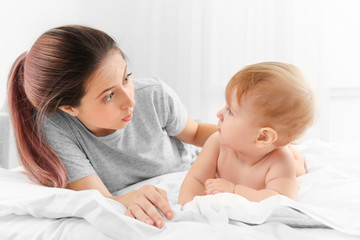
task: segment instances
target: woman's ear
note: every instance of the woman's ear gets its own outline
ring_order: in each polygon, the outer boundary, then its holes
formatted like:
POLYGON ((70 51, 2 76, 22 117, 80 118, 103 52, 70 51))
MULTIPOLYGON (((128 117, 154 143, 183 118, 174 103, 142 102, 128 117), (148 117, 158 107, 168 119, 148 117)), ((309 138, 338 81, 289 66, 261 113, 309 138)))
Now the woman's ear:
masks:
POLYGON ((276 141, 278 137, 277 133, 274 129, 269 127, 264 127, 266 128, 260 128, 258 136, 256 140, 256 145, 260 147, 268 146, 276 141))
POLYGON ((69 105, 65 105, 67 106, 60 106, 59 109, 75 117, 76 116, 78 115, 78 110, 69 105))

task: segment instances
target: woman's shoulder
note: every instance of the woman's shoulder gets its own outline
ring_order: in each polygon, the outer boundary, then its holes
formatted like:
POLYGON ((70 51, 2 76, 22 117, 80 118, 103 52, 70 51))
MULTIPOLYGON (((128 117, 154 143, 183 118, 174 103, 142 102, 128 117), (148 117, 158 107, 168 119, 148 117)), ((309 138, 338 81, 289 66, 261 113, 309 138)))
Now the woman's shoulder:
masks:
POLYGON ((180 102, 177 95, 173 89, 162 80, 158 77, 153 77, 149 78, 137 78, 133 80, 134 87, 135 93, 137 100, 139 100, 139 98, 143 97, 147 99, 149 97, 157 99, 174 99, 180 102))
POLYGON ((133 81, 135 91, 147 90, 161 88, 163 84, 163 81, 158 77, 152 77, 150 78, 135 78, 133 81))
POLYGON ((74 126, 78 125, 77 120, 76 118, 62 111, 58 111, 58 112, 46 118, 44 124, 44 130, 45 132, 49 132, 60 131, 64 133, 67 132, 71 132, 73 127, 74 126))

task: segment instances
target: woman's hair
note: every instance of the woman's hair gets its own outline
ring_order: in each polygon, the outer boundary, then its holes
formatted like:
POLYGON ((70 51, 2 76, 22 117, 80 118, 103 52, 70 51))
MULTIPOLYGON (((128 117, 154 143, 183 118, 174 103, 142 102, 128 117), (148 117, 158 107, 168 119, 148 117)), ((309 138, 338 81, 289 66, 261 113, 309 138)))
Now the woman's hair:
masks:
POLYGON ((42 131, 45 118, 59 111, 59 106, 67 106, 78 107, 85 92, 85 87, 90 76, 99 66, 104 59, 114 50, 118 50, 123 55, 113 39, 104 32, 84 26, 70 25, 51 29, 39 37, 29 52, 21 54, 12 66, 8 80, 8 103, 16 140, 19 157, 30 178, 35 181, 46 186, 57 187, 66 187, 68 180, 66 170, 56 153, 49 146, 44 138, 42 131))
POLYGON ((270 127, 277 131, 278 135, 278 140, 274 143, 279 146, 285 145, 299 138, 312 123, 314 119, 315 111, 315 103, 314 96, 305 78, 299 69, 293 65, 279 62, 263 62, 247 66, 243 69, 234 75, 226 87, 226 99, 229 104, 233 91, 236 91, 239 107, 241 104, 241 100, 249 96, 254 100, 252 106, 254 117, 254 121, 260 127, 270 127))

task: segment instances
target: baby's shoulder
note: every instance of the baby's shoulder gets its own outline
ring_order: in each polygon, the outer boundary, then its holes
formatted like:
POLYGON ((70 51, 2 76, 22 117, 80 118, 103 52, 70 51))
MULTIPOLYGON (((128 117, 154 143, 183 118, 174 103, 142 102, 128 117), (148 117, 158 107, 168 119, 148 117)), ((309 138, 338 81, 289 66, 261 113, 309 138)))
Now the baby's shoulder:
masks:
POLYGON ((273 151, 271 156, 268 161, 269 161, 269 170, 267 176, 267 182, 272 179, 280 177, 284 177, 291 178, 295 176, 296 176, 296 163, 295 159, 293 155, 288 147, 282 147, 273 151))
POLYGON ((206 142, 206 144, 216 145, 220 145, 219 133, 217 132, 215 132, 209 136, 206 142))
POLYGON ((287 145, 282 147, 280 147, 272 151, 268 159, 268 161, 270 161, 274 164, 279 165, 279 164, 291 166, 295 165, 295 160, 294 156, 292 152, 287 145))
POLYGON ((230 147, 225 145, 221 142, 219 132, 216 132, 209 136, 209 137, 206 142, 206 145, 209 147, 216 149, 223 154, 228 153, 234 153, 236 156, 236 153, 234 149, 230 148, 230 147))

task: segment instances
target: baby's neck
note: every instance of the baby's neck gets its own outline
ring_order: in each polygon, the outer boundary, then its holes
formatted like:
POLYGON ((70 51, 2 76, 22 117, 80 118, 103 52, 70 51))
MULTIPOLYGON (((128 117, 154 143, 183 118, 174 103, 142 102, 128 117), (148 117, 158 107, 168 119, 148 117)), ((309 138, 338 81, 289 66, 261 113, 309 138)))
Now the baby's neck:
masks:
POLYGON ((236 153, 238 160, 250 166, 252 166, 259 163, 260 162, 265 160, 270 156, 273 151, 277 149, 278 148, 274 146, 270 146, 265 148, 259 149, 255 149, 257 150, 252 153, 250 153, 246 154, 242 152, 236 152, 236 153))

